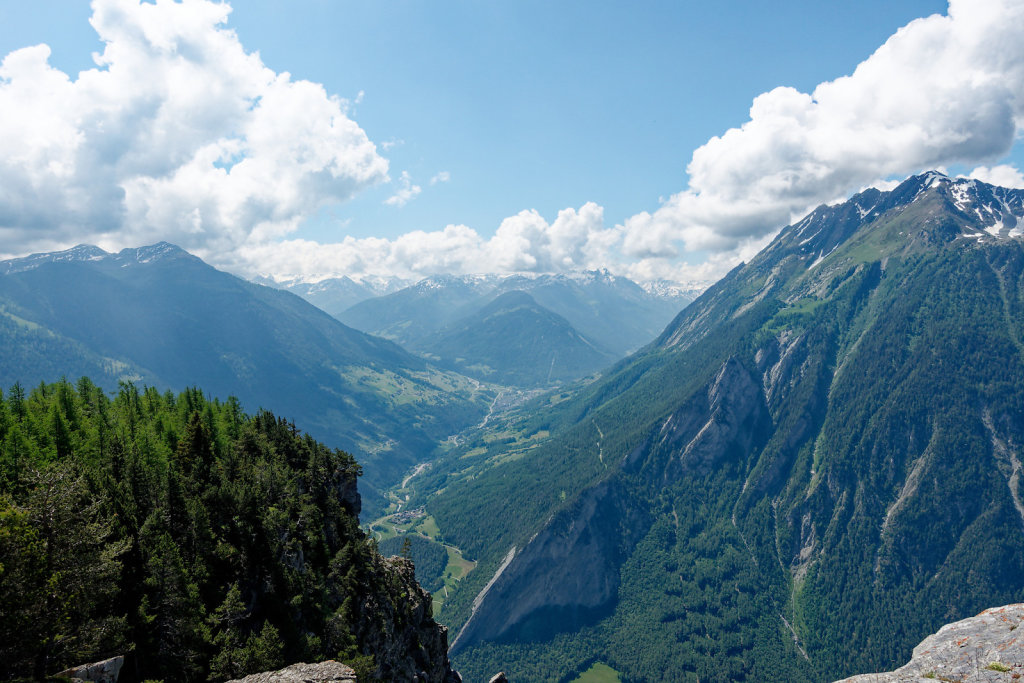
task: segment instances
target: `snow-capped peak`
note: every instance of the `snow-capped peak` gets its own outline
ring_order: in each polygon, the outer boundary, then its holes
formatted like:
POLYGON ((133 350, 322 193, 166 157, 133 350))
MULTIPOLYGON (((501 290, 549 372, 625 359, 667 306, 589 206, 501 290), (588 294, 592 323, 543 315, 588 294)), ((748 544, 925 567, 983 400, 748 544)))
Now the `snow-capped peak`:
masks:
POLYGON ((171 256, 188 255, 185 251, 179 247, 165 241, 162 241, 152 245, 135 248, 127 248, 120 251, 116 256, 121 260, 129 260, 141 264, 145 264, 155 262, 171 256))
POLYGON ((691 281, 679 282, 661 279, 651 281, 639 282, 640 287, 648 294, 663 299, 683 299, 692 300, 705 291, 713 283, 705 281, 691 281))
POLYGON ((107 252, 94 245, 81 244, 66 250, 32 254, 26 257, 18 258, 0 262, 0 274, 7 274, 31 270, 47 263, 96 261, 112 256, 107 252))

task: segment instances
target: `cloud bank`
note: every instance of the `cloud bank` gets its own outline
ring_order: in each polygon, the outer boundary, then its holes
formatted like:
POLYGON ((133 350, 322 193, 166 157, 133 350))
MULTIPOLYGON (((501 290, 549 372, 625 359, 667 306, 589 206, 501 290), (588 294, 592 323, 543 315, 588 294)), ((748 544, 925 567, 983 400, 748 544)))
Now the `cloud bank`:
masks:
MULTIPOLYGON (((109 248, 169 240, 235 272, 312 279, 345 274, 413 277, 436 273, 555 271, 602 267, 638 278, 706 279, 718 276, 765 244, 777 230, 820 203, 838 200, 861 188, 929 168, 954 165, 975 167, 970 176, 999 184, 1024 186, 1024 175, 1011 165, 999 164, 1024 129, 1024 4, 1016 0, 951 0, 947 14, 917 19, 899 30, 849 75, 819 85, 809 94, 784 86, 754 97, 747 122, 713 138, 692 153, 686 187, 651 211, 641 211, 618 225, 605 225, 602 208, 594 203, 564 210, 551 220, 529 209, 504 220, 490 236, 463 225, 411 232, 394 239, 350 237, 328 245, 288 236, 326 203, 345 201, 370 186, 388 181, 388 163, 350 115, 349 104, 316 84, 271 71, 226 26, 231 7, 207 1, 94 0, 92 24, 106 46, 95 67, 72 78, 48 64, 49 48, 43 44, 11 52, 0 66, 0 243, 9 255, 91 242, 109 248)), ((401 208, 423 190, 403 171, 387 204, 401 208)), ((428 184, 448 182, 450 175, 441 171, 428 184)))
POLYGON ((439 231, 412 231, 392 240, 380 238, 346 238, 343 242, 326 244, 305 240, 286 240, 280 243, 264 243, 243 246, 237 254, 238 262, 231 265, 241 270, 254 263, 281 279, 318 280, 338 274, 380 274, 411 278, 440 273, 465 273, 558 272, 606 267, 620 239, 620 228, 604 228, 602 207, 589 202, 578 209, 563 209, 550 224, 535 210, 524 211, 503 221, 493 236, 486 238, 465 225, 450 225, 439 231))
POLYGON ((366 187, 387 180, 388 164, 358 125, 347 116, 347 102, 329 94, 319 85, 265 68, 257 53, 246 53, 234 32, 224 28, 231 7, 202 0, 139 2, 135 0, 95 0, 91 22, 106 48, 94 58, 98 68, 81 72, 75 80, 48 64, 50 49, 44 44, 8 53, 0 66, 0 240, 6 249, 32 250, 86 241, 114 246, 169 240, 202 253, 219 253, 250 241, 264 241, 283 236, 324 203, 344 200, 366 187))
MULTIPOLYGON (((809 94, 783 86, 754 98, 748 122, 712 139, 695 151, 688 166, 689 186, 652 213, 640 213, 625 222, 624 251, 638 258, 672 258, 682 249, 733 250, 746 242, 772 233, 818 204, 847 196, 850 192, 884 178, 952 164, 974 164, 995 159, 1007 154, 1024 122, 1024 4, 1016 0, 951 0, 948 13, 915 20, 895 33, 850 75, 820 84, 809 94)), ((1004 165, 988 178, 1019 181, 1020 172, 1004 165)))

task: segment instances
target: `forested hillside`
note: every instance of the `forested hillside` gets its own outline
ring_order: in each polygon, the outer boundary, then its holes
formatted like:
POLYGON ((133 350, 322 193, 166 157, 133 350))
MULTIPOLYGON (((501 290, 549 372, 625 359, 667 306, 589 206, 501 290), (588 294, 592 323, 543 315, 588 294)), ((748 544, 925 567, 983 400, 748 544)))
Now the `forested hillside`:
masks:
POLYGON ((946 622, 1024 598, 1024 492, 1021 475, 1024 399, 1024 193, 933 173, 909 179, 891 192, 867 190, 845 203, 817 209, 687 307, 653 345, 607 371, 594 383, 542 398, 465 439, 418 481, 425 505, 446 538, 480 563, 445 604, 442 617, 461 629, 452 649, 460 670, 477 677, 498 666, 527 680, 554 680, 589 667, 597 654, 629 680, 834 680, 853 672, 889 669, 907 659, 914 644, 946 622))
POLYGON ((0 262, 0 378, 0 386, 85 375, 110 391, 125 379, 176 391, 198 382, 215 395, 236 395, 248 411, 264 408, 294 417, 317 439, 358 454, 366 470, 367 508, 373 510, 382 502, 375 488, 392 485, 440 440, 480 420, 494 394, 484 385, 455 373, 438 370, 393 343, 353 330, 293 294, 250 283, 215 269, 174 245, 164 243, 112 253, 85 245, 63 251, 0 262))
POLYGON ((353 665, 364 679, 410 680, 421 671, 433 682, 449 678, 445 631, 431 619, 430 597, 413 581, 411 563, 400 558, 384 560, 358 527, 360 501, 355 482, 361 468, 349 454, 318 443, 291 423, 266 411, 246 416, 234 398, 221 402, 193 388, 176 395, 123 383, 113 400, 85 377, 76 383, 41 384, 29 393, 16 383, 0 400, 0 679, 46 677, 68 666, 119 654, 130 655, 123 678, 181 681, 229 679, 295 662, 335 658, 353 665))

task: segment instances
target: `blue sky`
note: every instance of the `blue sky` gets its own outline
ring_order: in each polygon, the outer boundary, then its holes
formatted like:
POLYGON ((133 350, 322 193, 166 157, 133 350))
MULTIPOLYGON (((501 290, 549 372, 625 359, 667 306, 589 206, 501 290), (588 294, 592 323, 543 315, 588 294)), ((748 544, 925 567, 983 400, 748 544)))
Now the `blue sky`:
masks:
MULTIPOLYGON (((312 277, 330 274, 424 274, 438 270, 479 270, 487 267, 487 255, 451 259, 445 255, 414 263, 393 244, 418 230, 433 236, 425 249, 477 251, 509 217, 511 242, 554 240, 559 211, 572 210, 561 236, 599 235, 581 248, 502 262, 497 270, 607 266, 637 277, 713 275, 758 245, 793 213, 852 191, 869 182, 915 172, 915 162, 936 160, 955 173, 979 166, 1021 165, 1021 146, 987 141, 967 153, 928 153, 878 165, 851 172, 770 205, 761 221, 746 215, 740 227, 717 227, 712 216, 695 227, 678 215, 704 210, 672 197, 691 191, 687 168, 695 152, 715 136, 748 123, 753 98, 783 86, 811 94, 818 85, 850 74, 891 36, 914 19, 947 12, 947 3, 930 0, 847 3, 793 2, 462 2, 297 0, 291 3, 245 0, 216 29, 233 29, 244 53, 257 52, 265 68, 323 86, 325 94, 346 99, 342 112, 364 132, 388 168, 368 171, 356 182, 311 197, 308 207, 288 214, 290 223, 254 240, 248 227, 233 231, 206 221, 200 232, 220 236, 184 245, 215 261, 219 250, 234 249, 241 257, 220 256, 220 264, 238 271, 312 277), (337 252, 336 268, 322 258, 312 267, 302 254, 346 239, 387 238, 389 257, 379 260, 337 252), (446 238, 436 236, 448 226, 470 229, 446 238), (283 239, 291 250, 272 248, 283 239)), ((84 1, 42 0, 29 3, 0 1, 0 55, 43 42, 50 47, 49 66, 70 76, 95 67, 91 54, 105 49, 89 20, 94 10, 84 1)), ((82 217, 77 230, 107 245, 159 235, 135 229, 91 231, 82 217)), ((168 221, 168 237, 178 239, 185 206, 144 212, 168 221)), ((65 225, 45 239, 23 239, 26 247, 74 241, 75 225, 65 225)), ((205 3, 193 2, 175 8, 186 13, 205 3)), ((104 4, 126 6, 125 0, 104 0, 104 4)), ((413 239, 402 252, 418 251, 413 239)))
POLYGON ((685 183, 685 166, 693 150, 712 136, 743 122, 753 96, 782 84, 809 90, 818 82, 847 73, 906 21, 944 9, 944 2, 868 3, 830 3, 532 2, 300 2, 301 10, 277 3, 247 3, 234 11, 232 21, 244 45, 258 46, 267 65, 323 84, 349 99, 364 91, 355 117, 374 141, 403 140, 387 154, 396 168, 406 169, 425 191, 400 210, 381 205, 380 193, 368 193, 338 213, 352 217, 351 233, 362 236, 377 232, 391 236, 414 229, 436 228, 455 221, 486 231, 520 210, 533 208, 545 215, 592 200, 605 207, 607 220, 620 221, 679 190, 685 183), (432 176, 447 169, 453 178, 445 187, 424 187, 432 176))

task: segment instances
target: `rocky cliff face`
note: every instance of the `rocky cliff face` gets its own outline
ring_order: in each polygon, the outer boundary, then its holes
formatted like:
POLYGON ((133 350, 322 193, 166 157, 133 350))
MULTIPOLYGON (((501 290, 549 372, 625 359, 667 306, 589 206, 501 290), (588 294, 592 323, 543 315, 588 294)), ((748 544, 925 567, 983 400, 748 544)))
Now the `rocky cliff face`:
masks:
POLYGON ((685 471, 705 475, 721 467, 725 459, 737 460, 744 457, 756 443, 770 421, 763 394, 757 383, 736 357, 731 357, 723 364, 706 390, 697 394, 662 425, 656 438, 657 449, 674 453, 667 465, 665 481, 676 479, 685 471))
POLYGON ((637 506, 631 506, 618 480, 608 480, 587 491, 572 505, 562 511, 520 551, 512 548, 504 566, 478 598, 474 611, 453 644, 452 651, 456 652, 470 642, 514 636, 529 639, 543 637, 553 632, 575 628, 594 617, 615 598, 619 582, 619 566, 623 558, 622 545, 634 545, 640 533, 628 534, 622 539, 624 529, 645 530, 651 521, 637 506))
POLYGON ((988 609, 977 616, 946 625, 923 641, 914 649, 912 659, 907 664, 892 672, 859 675, 844 679, 836 683, 895 683, 926 680, 955 681, 959 683, 973 683, 1021 680, 1024 676, 1024 628, 1024 603, 988 609))
POLYGON ((604 615, 616 600, 621 566, 650 527, 654 517, 629 484, 639 474, 652 491, 691 472, 705 475, 731 461, 740 459, 764 434, 769 418, 762 390, 745 366, 733 356, 721 365, 703 389, 677 410, 628 457, 619 463, 615 474, 582 492, 573 502, 552 516, 544 527, 522 549, 512 548, 501 568, 475 601, 472 615, 460 631, 452 647, 453 654, 474 642, 503 639, 541 640, 556 632, 573 630, 604 615))
MULTIPOLYGON (((931 174, 910 179, 892 192, 867 191, 838 206, 821 208, 782 232, 774 243, 686 308, 656 343, 565 399, 531 407, 538 414, 507 422, 525 435, 550 429, 550 437, 508 459, 488 450, 488 463, 461 480, 468 453, 451 458, 455 474, 429 509, 464 542, 497 536, 507 501, 520 496, 532 517, 480 564, 492 567, 516 545, 501 575, 480 593, 483 577, 463 585, 477 591, 474 614, 458 642, 461 669, 474 676, 504 666, 515 679, 533 663, 513 660, 514 648, 475 648, 474 642, 519 637, 514 625, 542 619, 547 605, 600 605, 612 613, 578 641, 580 665, 597 637, 615 668, 633 680, 829 680, 858 671, 892 669, 927 632, 990 605, 1020 602, 1024 564, 1024 492, 1022 488, 1024 379, 1024 229, 1019 229, 1024 193, 931 174), (595 525, 586 512, 591 501, 601 513, 627 510, 637 521, 595 525), (638 655, 634 636, 639 633, 665 656, 638 655), (573 526, 585 523, 610 537, 597 544, 573 526), (568 564, 561 575, 553 569, 559 556, 568 564), (534 490, 516 488, 525 480, 538 482, 534 490), (475 529, 461 521, 472 511, 475 529)), ((527 638, 535 654, 552 639, 527 638)))
POLYGON ((395 681, 415 681, 437 683, 451 683, 461 680, 451 668, 447 656, 448 647, 447 628, 433 621, 431 597, 416 581, 412 562, 401 557, 379 558, 380 568, 392 583, 389 592, 367 595, 361 607, 361 614, 354 634, 364 653, 373 653, 377 667, 375 675, 382 680, 395 681), (401 603, 394 602, 396 596, 401 596, 401 603))

